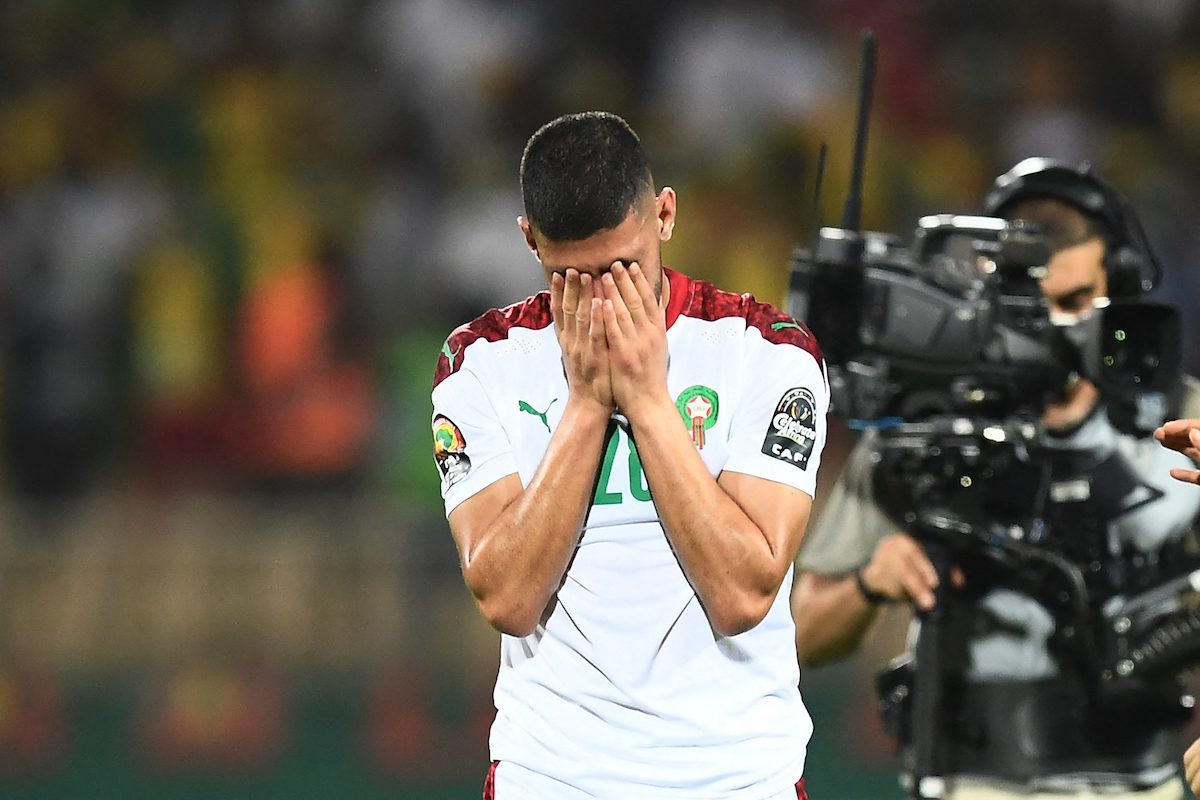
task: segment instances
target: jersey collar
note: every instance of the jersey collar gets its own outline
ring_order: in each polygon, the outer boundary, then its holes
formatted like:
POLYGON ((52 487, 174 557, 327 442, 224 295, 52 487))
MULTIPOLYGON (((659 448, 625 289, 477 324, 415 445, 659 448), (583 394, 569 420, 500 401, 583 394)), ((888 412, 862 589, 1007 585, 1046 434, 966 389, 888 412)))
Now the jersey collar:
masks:
POLYGON ((668 329, 673 325, 682 312, 690 294, 690 280, 686 275, 664 267, 662 271, 669 284, 669 294, 667 306, 665 310, 665 324, 668 329))

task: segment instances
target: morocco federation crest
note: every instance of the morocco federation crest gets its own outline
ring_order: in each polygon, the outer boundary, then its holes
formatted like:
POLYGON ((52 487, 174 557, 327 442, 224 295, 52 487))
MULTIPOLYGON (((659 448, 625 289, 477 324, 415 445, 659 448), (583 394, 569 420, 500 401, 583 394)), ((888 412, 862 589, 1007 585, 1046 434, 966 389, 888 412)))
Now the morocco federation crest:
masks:
POLYGON ((713 426, 717 421, 719 409, 719 401, 716 391, 704 385, 694 385, 682 391, 676 399, 676 406, 684 422, 689 428, 693 441, 698 449, 703 449, 705 442, 705 431, 713 426))

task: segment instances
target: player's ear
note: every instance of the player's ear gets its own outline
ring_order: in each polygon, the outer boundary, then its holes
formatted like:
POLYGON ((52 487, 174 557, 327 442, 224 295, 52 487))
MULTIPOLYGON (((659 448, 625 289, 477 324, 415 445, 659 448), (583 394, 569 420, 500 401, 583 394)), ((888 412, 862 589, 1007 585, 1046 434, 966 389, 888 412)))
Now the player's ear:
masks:
POLYGON ((655 206, 658 228, 658 238, 664 242, 671 238, 676 217, 676 192, 669 186, 663 188, 656 198, 655 206))
POLYGON ((533 234, 532 228, 527 219, 522 216, 517 216, 517 223, 525 239, 526 244, 536 260, 541 261, 537 243, 533 234))

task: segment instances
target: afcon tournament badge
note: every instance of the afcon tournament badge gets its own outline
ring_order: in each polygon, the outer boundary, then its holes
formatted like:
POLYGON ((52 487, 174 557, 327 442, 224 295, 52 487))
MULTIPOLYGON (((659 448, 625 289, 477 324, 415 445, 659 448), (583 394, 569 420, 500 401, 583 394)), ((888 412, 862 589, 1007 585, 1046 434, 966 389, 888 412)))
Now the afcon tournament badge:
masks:
POLYGON ((698 449, 703 449, 705 442, 705 431, 716 423, 719 410, 719 401, 716 391, 704 385, 694 385, 682 391, 676 399, 676 404, 685 424, 689 426, 693 440, 698 449))
POLYGON ((467 475, 471 468, 471 462, 465 451, 465 438, 458 426, 445 416, 438 414, 433 421, 433 436, 436 463, 447 486, 451 486, 467 475))
POLYGON ((803 387, 796 387, 786 391, 776 405, 761 448, 762 453, 803 469, 807 468, 818 435, 815 397, 811 391, 803 387))

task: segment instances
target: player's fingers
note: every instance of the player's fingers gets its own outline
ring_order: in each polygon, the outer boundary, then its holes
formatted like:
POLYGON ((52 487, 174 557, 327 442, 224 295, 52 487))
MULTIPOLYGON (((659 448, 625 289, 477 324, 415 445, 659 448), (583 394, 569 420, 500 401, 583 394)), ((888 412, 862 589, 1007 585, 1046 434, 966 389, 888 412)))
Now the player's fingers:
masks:
POLYGON ((593 294, 594 289, 592 275, 583 272, 579 277, 579 285, 576 316, 576 324, 578 336, 582 339, 587 337, 590 331, 593 294))
POLYGON ((662 313, 658 299, 655 295, 654 289, 647 279, 643 270, 636 261, 629 265, 627 271, 639 298, 647 318, 654 319, 661 317, 662 313))
POLYGON ((606 306, 611 305, 613 309, 613 316, 611 320, 607 320, 618 326, 618 330, 623 334, 632 335, 635 329, 635 320, 631 313, 619 288, 620 279, 610 271, 602 276, 601 283, 606 306))
POLYGON ((550 303, 553 321, 554 321, 556 332, 561 333, 563 329, 563 303, 564 281, 563 277, 560 273, 556 272, 551 275, 550 282, 550 303))
POLYGON ((599 352, 605 350, 607 346, 605 316, 603 308, 604 303, 598 296, 591 299, 589 317, 590 321, 589 336, 593 352, 599 352))
POLYGON ((610 349, 620 347, 623 342, 625 335, 619 318, 621 314, 612 299, 606 298, 601 305, 604 322, 604 328, 607 345, 610 349))
POLYGON ((564 287, 562 301, 562 307, 565 325, 573 324, 577 319, 580 290, 580 273, 574 269, 566 269, 564 276, 564 287))
POLYGON ((644 303, 628 269, 621 262, 617 262, 612 266, 611 273, 615 286, 620 295, 621 299, 628 310, 630 318, 636 323, 642 321, 646 315, 644 303))
MULTIPOLYGON (((1200 427, 1189 428, 1188 439, 1193 449, 1200 449, 1200 427)), ((1193 455, 1191 457, 1195 458, 1197 456, 1193 455)))

